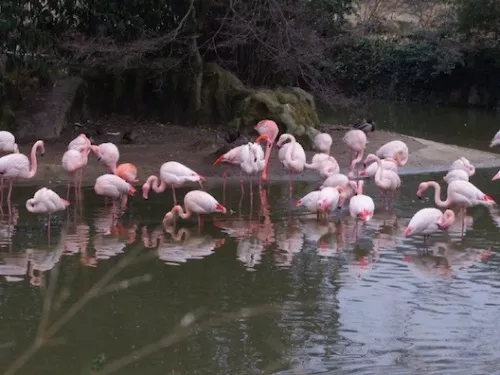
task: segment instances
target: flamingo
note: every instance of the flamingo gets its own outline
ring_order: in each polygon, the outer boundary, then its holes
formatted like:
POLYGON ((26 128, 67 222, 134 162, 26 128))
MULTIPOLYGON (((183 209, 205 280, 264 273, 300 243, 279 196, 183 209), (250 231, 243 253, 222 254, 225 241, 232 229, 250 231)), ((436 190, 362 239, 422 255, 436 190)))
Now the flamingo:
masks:
POLYGON ((31 160, 31 165, 30 161, 26 155, 19 153, 14 153, 6 155, 0 158, 0 174, 2 177, 10 180, 9 184, 8 201, 10 206, 13 183, 15 179, 29 179, 35 177, 37 170, 37 162, 36 153, 38 149, 41 149, 41 155, 45 154, 44 142, 41 140, 36 141, 32 147, 30 156, 31 160))
POLYGON ((436 232, 439 230, 448 230, 455 220, 455 215, 453 211, 449 209, 445 210, 444 213, 440 210, 436 208, 424 208, 420 210, 413 216, 404 232, 404 236, 406 237, 417 234, 423 234, 424 238, 424 247, 427 247, 427 241, 431 234, 436 232))
POLYGON ((490 145, 489 147, 491 148, 500 144, 500 131, 498 131, 495 135, 491 141, 490 145))
POLYGON ((343 142, 348 146, 351 151, 350 160, 350 170, 353 174, 356 167, 357 163, 359 163, 362 159, 367 140, 365 132, 361 130, 357 129, 347 131, 343 138, 343 142))
POLYGON ((338 163, 334 157, 326 153, 318 153, 313 156, 311 163, 305 163, 304 166, 307 169, 315 170, 319 172, 319 173, 322 178, 326 178, 331 175, 336 174, 340 172, 340 168, 338 163))
POLYGON ((314 149, 320 152, 320 153, 324 153, 329 155, 331 151, 331 147, 333 142, 332 137, 327 133, 320 133, 315 136, 314 143, 314 149))
POLYGON ((355 218, 357 222, 359 220, 365 222, 369 221, 373 217, 375 206, 373 199, 367 195, 363 194, 363 189, 364 181, 359 179, 357 194, 351 198, 349 205, 349 210, 351 217, 355 218))
POLYGON ((306 156, 305 152, 303 148, 296 140, 294 136, 288 133, 286 133, 281 135, 277 143, 277 147, 282 147, 282 144, 287 141, 290 141, 283 163, 285 169, 289 172, 290 180, 290 194, 292 191, 292 173, 299 173, 303 171, 305 166, 306 160, 306 156))
POLYGON ((376 151, 375 155, 382 159, 390 158, 395 159, 395 154, 398 153, 400 154, 400 159, 398 159, 398 166, 403 166, 407 164, 408 160, 409 153, 407 145, 403 142, 399 140, 394 140, 389 142, 388 142, 382 146, 376 151))
MULTIPOLYGON (((368 162, 374 160, 373 156, 376 156, 373 154, 369 154, 366 158, 364 162, 365 168, 358 173, 358 177, 371 177, 375 176, 375 174, 378 168, 378 165, 375 161, 370 164, 368 162), (369 165, 366 167, 368 163, 369 165)), ((387 170, 391 170, 398 173, 398 162, 392 158, 381 159, 381 164, 383 169, 387 170)))
POLYGON ((169 184, 171 186, 174 205, 178 203, 177 202, 175 191, 175 188, 183 186, 188 182, 198 182, 202 189, 202 181, 205 181, 205 178, 193 170, 178 162, 174 161, 170 161, 163 164, 160 168, 160 174, 161 183, 156 175, 150 175, 142 188, 143 196, 144 199, 148 199, 148 194, 151 186, 156 193, 160 193, 164 191, 169 184))
POLYGON ((312 213, 316 213, 319 218, 319 213, 318 200, 320 196, 320 192, 318 189, 307 194, 297 201, 296 204, 297 207, 303 207, 308 211, 312 213))
POLYGON ((253 127, 261 136, 265 136, 267 140, 267 145, 265 155, 264 168, 263 168, 260 180, 262 182, 266 182, 268 178, 268 172, 269 160, 271 153, 273 145, 279 133, 279 129, 277 125, 274 121, 266 119, 267 120, 262 120, 253 127))
POLYGON ((83 133, 81 133, 71 141, 68 145, 67 150, 73 150, 71 149, 77 150, 86 145, 91 143, 90 139, 83 133))
MULTIPOLYGON (((390 204, 394 198, 394 192, 400 188, 401 182, 400 178, 397 172, 391 170, 387 170, 382 167, 382 160, 378 157, 372 154, 367 157, 368 158, 375 160, 378 166, 377 170, 374 177, 375 183, 379 188, 382 192, 382 193, 386 198, 386 209, 389 209, 390 204), (391 192, 391 197, 388 202, 388 193, 391 192)), ((399 159, 399 154, 396 154, 396 163, 399 159)))
POLYGON ((317 203, 318 211, 322 211, 325 215, 327 211, 330 212, 336 208, 340 209, 343 205, 344 195, 342 187, 338 186, 336 187, 326 187, 320 190, 320 192, 317 203))
MULTIPOLYGON (((7 131, 0 131, 0 152, 9 153, 19 153, 19 149, 17 144, 15 141, 15 137, 11 132, 7 131)), ((3 191, 4 179, 2 175, 0 178, 0 190, 1 198, 0 202, 3 201, 3 191)))
MULTIPOLYGON (((255 143, 250 142, 241 148, 241 153, 240 157, 241 161, 240 167, 242 171, 249 175, 262 171, 265 166, 265 156, 261 146, 257 142, 255 143)), ((250 183, 251 197, 253 196, 252 187, 252 181, 250 178, 250 183)), ((243 194, 243 184, 241 184, 241 190, 243 194)), ((262 136, 257 139, 259 140, 262 136)))
POLYGON ((135 183, 140 181, 137 178, 137 169, 135 165, 131 163, 123 163, 117 166, 114 174, 126 181, 130 183, 135 183))
POLYGON ((99 151, 101 158, 100 160, 107 170, 109 169, 112 174, 116 172, 117 165, 120 155, 118 148, 115 144, 110 142, 105 142, 107 143, 102 143, 98 145, 99 151))
POLYGON ((464 170, 468 173, 469 177, 475 174, 475 168, 466 157, 461 157, 453 162, 450 167, 449 170, 460 169, 464 170))
POLYGON ((55 212, 65 210, 70 204, 70 202, 66 200, 61 198, 57 193, 50 189, 43 187, 35 192, 34 196, 26 201, 26 208, 29 212, 33 213, 42 214, 48 214, 48 231, 50 237, 50 222, 51 214, 55 212))
MULTIPOLYGON (((113 174, 104 174, 97 178, 94 186, 94 190, 97 195, 108 197, 113 200, 113 213, 114 211, 115 201, 118 199, 122 199, 126 194, 133 196, 136 192, 135 188, 127 182, 121 178, 113 174)), ((114 216, 113 218, 113 225, 114 223, 114 216)), ((123 200, 122 202, 122 208, 123 206, 123 200)))
POLYGON ((441 186, 435 181, 422 182, 419 186, 417 192, 417 197, 421 200, 423 194, 429 187, 433 187, 435 190, 434 200, 436 205, 441 208, 447 208, 453 205, 459 206, 462 216, 462 234, 464 229, 466 208, 478 205, 492 206, 496 206, 496 202, 489 196, 485 194, 470 182, 459 180, 455 180, 448 184, 447 193, 447 198, 444 202, 440 197, 441 191, 441 186))
POLYGON ((99 151, 98 147, 90 144, 90 140, 89 142, 82 143, 82 146, 76 147, 69 149, 64 153, 61 161, 63 169, 67 172, 68 176, 67 185, 67 195, 66 200, 69 196, 70 186, 70 181, 73 177, 74 183, 75 193, 77 196, 80 189, 83 178, 83 170, 88 162, 88 154, 92 148, 96 154, 99 155, 99 151))
POLYGON ((176 212, 183 219, 189 218, 194 213, 198 215, 198 227, 201 228, 202 222, 201 214, 206 214, 218 212, 225 214, 227 212, 226 208, 219 203, 213 196, 208 193, 201 190, 192 190, 185 195, 184 200, 185 212, 181 205, 175 205, 170 211, 165 214, 163 221, 164 225, 168 224, 174 217, 176 212))
POLYGON ((455 180, 458 180, 469 181, 469 175, 465 170, 461 169, 452 169, 443 177, 443 181, 447 183, 448 184, 455 180))

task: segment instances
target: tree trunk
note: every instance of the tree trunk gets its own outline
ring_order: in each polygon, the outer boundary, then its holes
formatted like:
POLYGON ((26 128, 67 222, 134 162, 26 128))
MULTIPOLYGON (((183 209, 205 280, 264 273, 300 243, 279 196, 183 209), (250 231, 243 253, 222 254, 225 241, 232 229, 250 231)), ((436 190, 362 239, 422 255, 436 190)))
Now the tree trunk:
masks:
POLYGON ((197 38, 198 23, 195 8, 192 8, 190 15, 190 20, 191 36, 188 43, 189 59, 189 69, 191 70, 191 74, 189 106, 192 117, 193 116, 197 119, 199 111, 201 108, 201 96, 203 80, 203 61, 198 47, 197 38))

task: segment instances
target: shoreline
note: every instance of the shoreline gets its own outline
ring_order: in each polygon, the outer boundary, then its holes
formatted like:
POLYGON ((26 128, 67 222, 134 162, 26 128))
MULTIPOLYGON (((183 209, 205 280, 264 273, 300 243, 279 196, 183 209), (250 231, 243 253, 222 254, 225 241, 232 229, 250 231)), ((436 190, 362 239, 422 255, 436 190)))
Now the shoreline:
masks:
MULTIPOLYGON (((158 128, 157 124, 154 129, 141 129, 150 139, 142 138, 138 132, 137 140, 131 144, 120 143, 120 137, 115 136, 116 132, 107 131, 113 135, 92 136, 93 143, 114 142, 118 145, 120 152, 119 163, 130 162, 137 166, 139 183, 133 184, 136 188, 143 185, 148 176, 154 174, 158 175, 160 166, 166 161, 173 160, 183 163, 205 177, 207 186, 220 185, 222 175, 227 165, 211 165, 216 158, 215 152, 225 144, 220 130, 214 128, 198 127, 186 127, 171 125, 158 128)), ((500 155, 492 152, 473 149, 428 140, 398 133, 377 130, 367 135, 368 141, 364 156, 374 152, 385 143, 397 139, 407 143, 410 152, 408 164, 398 170, 400 175, 405 175, 447 171, 453 161, 464 156, 478 169, 500 167, 500 155)), ((84 130, 80 129, 70 134, 65 134, 58 140, 45 142, 46 154, 42 157, 38 156, 38 171, 34 178, 27 180, 17 180, 14 186, 43 186, 50 187, 66 184, 66 175, 61 165, 61 159, 69 141, 84 130)), ((324 125, 319 130, 330 133, 333 139, 332 153, 341 167, 341 173, 346 173, 349 157, 349 151, 341 139, 346 131, 344 127, 324 125)), ((93 186, 96 178, 106 172, 104 168, 97 160, 94 155, 90 153, 88 164, 84 172, 82 187, 93 186)), ((277 147, 273 147, 273 151, 269 162, 269 182, 288 181, 288 175, 279 162, 277 155, 277 147)), ((296 181, 320 182, 319 175, 314 171, 307 170, 293 177, 296 181)), ((228 183, 239 181, 240 173, 237 167, 229 166, 227 178, 228 183)), ((20 152, 28 155, 33 143, 20 145, 20 152)), ((315 152, 311 150, 305 150, 308 162, 315 152)), ((235 147, 241 143, 225 145, 230 148, 235 147)), ((250 178, 244 175, 244 179, 250 178)), ((489 149, 486 144, 485 149, 489 149)))

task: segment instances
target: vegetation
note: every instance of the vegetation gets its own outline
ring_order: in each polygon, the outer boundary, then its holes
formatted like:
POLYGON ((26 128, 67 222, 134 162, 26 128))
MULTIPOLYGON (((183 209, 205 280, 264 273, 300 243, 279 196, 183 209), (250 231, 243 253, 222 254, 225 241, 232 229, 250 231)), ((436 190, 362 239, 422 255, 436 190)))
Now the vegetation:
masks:
POLYGON ((92 0, 34 1, 14 0, 0 4, 0 41, 3 52, 0 56, 0 122, 10 124, 14 111, 31 92, 62 74, 76 74, 85 76, 91 108, 101 111, 128 111, 158 115, 165 120, 181 122, 239 122, 243 115, 217 96, 221 87, 209 89, 210 75, 206 67, 214 64, 241 80, 247 94, 255 94, 253 87, 299 86, 329 104, 339 104, 341 91, 352 95, 366 95, 405 100, 431 99, 435 101, 468 105, 496 106, 500 93, 492 84, 500 75, 499 64, 500 3, 495 0, 249 0, 129 0, 124 2, 113 0, 97 2, 92 0))

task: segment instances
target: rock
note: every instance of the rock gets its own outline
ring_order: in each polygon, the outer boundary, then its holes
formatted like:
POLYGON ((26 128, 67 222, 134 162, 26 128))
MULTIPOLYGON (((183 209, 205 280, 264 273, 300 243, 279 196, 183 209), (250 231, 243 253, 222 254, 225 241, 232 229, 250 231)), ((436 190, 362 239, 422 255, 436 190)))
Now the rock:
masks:
POLYGON ((202 90, 202 108, 201 113, 207 122, 211 121, 224 123, 241 131, 251 132, 255 124, 263 119, 269 119, 275 121, 283 132, 291 133, 297 136, 305 136, 309 138, 318 132, 314 130, 320 123, 313 96, 300 88, 296 87, 280 87, 272 89, 266 88, 252 89, 247 87, 232 73, 213 63, 206 63, 204 70, 204 84, 202 90))
POLYGON ((21 110, 17 111, 15 116, 16 128, 16 137, 21 140, 43 139, 45 140, 57 138, 66 126, 72 110, 74 109, 74 104, 78 91, 82 85, 83 81, 80 77, 68 77, 57 80, 52 86, 41 89, 36 92, 30 100, 26 100, 26 105, 21 110))

